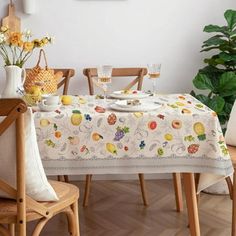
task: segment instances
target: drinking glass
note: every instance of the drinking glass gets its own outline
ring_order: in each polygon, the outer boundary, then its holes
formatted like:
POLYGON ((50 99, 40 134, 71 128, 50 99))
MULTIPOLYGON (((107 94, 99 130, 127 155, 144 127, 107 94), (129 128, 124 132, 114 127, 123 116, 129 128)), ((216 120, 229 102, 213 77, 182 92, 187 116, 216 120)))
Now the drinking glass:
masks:
POLYGON ((157 78, 161 77, 160 76, 160 74, 161 64, 148 64, 147 67, 149 77, 152 81, 153 89, 153 95, 155 95, 157 91, 157 78))
POLYGON ((111 84, 112 68, 112 66, 108 65, 104 65, 97 68, 98 79, 98 83, 101 84, 104 94, 104 103, 106 103, 106 97, 108 89, 108 85, 111 84))

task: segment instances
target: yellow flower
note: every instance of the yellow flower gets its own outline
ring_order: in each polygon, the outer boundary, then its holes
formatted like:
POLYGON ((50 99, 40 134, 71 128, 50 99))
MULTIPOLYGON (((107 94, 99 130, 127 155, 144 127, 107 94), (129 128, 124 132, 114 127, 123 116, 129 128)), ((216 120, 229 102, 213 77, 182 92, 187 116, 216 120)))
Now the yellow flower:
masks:
POLYGON ((24 42, 23 49, 24 47, 24 51, 32 51, 34 47, 34 43, 32 42, 24 42))
POLYGON ((21 41, 22 34, 18 32, 12 32, 10 35, 9 40, 10 44, 15 45, 13 46, 17 46, 21 43, 22 39, 21 41))
POLYGON ((46 37, 41 40, 43 43, 44 45, 45 43, 45 45, 49 42, 47 38, 46 37))
POLYGON ((35 46, 36 47, 40 47, 40 40, 39 39, 35 39, 33 42, 35 46))
POLYGON ((18 43, 19 48, 20 46, 21 48, 24 44, 22 40, 18 43))

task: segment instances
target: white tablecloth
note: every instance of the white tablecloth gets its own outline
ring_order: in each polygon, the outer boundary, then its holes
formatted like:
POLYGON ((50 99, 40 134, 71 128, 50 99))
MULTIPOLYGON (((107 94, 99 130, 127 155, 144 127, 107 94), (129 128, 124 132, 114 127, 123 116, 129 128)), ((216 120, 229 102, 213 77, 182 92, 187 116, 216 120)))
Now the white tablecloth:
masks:
POLYGON ((102 106, 103 101, 90 96, 73 97, 73 104, 61 107, 53 112, 35 112, 34 117, 39 147, 46 173, 50 175, 66 174, 70 175, 83 174, 106 174, 159 173, 188 172, 205 173, 208 178, 201 178, 199 188, 200 190, 233 173, 232 165, 217 116, 213 111, 188 94, 170 94, 147 98, 150 103, 156 102, 163 104, 159 109, 149 112, 118 112, 102 106))

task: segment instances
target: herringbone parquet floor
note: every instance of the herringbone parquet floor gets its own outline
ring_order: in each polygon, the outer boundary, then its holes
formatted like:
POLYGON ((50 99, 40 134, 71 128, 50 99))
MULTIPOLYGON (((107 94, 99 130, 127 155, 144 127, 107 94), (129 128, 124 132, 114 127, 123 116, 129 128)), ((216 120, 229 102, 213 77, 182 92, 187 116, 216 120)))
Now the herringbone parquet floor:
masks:
MULTIPOLYGON (((172 184, 172 180, 148 180, 147 184, 149 196, 150 207, 143 207, 138 181, 93 181, 89 205, 86 209, 80 206, 80 219, 81 236, 175 236, 185 236, 189 235, 186 207, 183 213, 177 213, 175 210, 175 202, 172 184)), ((217 196, 202 194, 201 199, 199 212, 201 229, 201 235, 206 236, 230 236, 231 218, 231 201, 228 196, 217 196)), ((66 218, 62 215, 60 215, 47 224, 41 236, 62 236, 67 235, 67 229, 66 218)), ((72 182, 81 188, 81 196, 80 205, 82 204, 82 199, 84 186, 84 182, 72 182)))

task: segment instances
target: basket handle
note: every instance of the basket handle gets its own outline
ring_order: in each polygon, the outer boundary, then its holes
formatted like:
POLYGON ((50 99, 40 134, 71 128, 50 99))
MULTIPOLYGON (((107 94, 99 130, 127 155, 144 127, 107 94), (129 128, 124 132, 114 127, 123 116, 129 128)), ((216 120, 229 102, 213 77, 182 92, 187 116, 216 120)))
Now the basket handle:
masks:
POLYGON ((40 49, 38 63, 37 61, 36 67, 40 67, 39 66, 41 59, 42 53, 44 58, 45 64, 45 69, 47 70, 48 69, 48 65, 46 55, 44 50, 42 49, 40 49))

